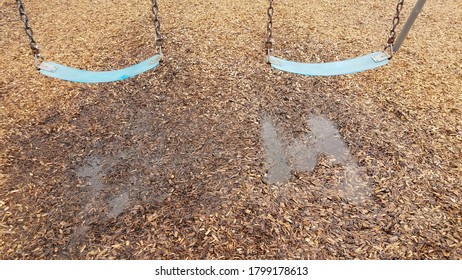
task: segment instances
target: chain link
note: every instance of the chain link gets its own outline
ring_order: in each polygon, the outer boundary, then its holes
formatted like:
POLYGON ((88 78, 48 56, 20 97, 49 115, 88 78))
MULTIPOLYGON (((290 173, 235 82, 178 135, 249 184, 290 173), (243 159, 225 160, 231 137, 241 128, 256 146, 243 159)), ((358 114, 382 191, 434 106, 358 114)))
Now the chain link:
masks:
POLYGON ((273 0, 269 0, 269 7, 267 12, 268 16, 267 30, 267 39, 266 43, 267 59, 268 64, 269 62, 269 58, 271 54, 273 43, 273 17, 274 11, 273 4, 273 0))
POLYGON ((39 47, 35 40, 33 36, 33 31, 32 29, 29 25, 29 20, 27 14, 26 14, 24 6, 21 0, 16 0, 17 5, 19 10, 20 20, 24 23, 25 31, 25 32, 29 39, 29 45, 33 55, 35 67, 38 69, 40 69, 39 67, 40 63, 44 61, 44 59, 40 52, 39 47))
POLYGON ((153 20, 155 28, 156 36, 156 47, 158 52, 162 55, 162 45, 163 39, 161 33, 159 17, 159 10, 157 2, 157 0, 152 0, 152 6, 153 20))
POLYGON ((390 55, 389 59, 393 58, 393 46, 395 42, 397 34, 396 29, 400 22, 400 15, 404 4, 404 0, 399 0, 396 7, 396 13, 393 19, 392 23, 392 27, 390 31, 386 46, 385 46, 384 50, 389 49, 390 53, 390 55))

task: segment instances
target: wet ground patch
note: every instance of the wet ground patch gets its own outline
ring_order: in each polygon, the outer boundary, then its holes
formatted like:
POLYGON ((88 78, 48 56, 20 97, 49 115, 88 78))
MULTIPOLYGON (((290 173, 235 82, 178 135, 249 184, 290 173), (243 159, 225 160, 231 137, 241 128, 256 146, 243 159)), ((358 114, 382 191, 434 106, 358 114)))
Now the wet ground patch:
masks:
POLYGON ((334 124, 324 116, 311 116, 307 121, 309 132, 299 139, 295 139, 287 143, 283 143, 279 134, 284 132, 280 129, 276 128, 273 121, 267 116, 262 117, 262 137, 265 149, 267 171, 265 177, 265 181, 269 184, 282 184, 288 182, 292 176, 292 172, 304 172, 309 175, 317 165, 319 156, 323 155, 328 157, 332 164, 340 165, 344 174, 339 174, 337 190, 340 196, 347 200, 360 202, 365 199, 370 199, 371 193, 371 186, 369 185, 367 175, 362 172, 357 163, 355 158, 351 155, 349 150, 334 124))

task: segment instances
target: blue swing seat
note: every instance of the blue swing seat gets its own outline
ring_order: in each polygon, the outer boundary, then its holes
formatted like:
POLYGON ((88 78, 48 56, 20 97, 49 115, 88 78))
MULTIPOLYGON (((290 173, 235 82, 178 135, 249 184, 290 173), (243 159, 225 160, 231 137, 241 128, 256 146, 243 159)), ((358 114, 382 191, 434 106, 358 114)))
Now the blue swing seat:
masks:
POLYGON ((51 77, 74 82, 89 83, 99 83, 119 81, 135 76, 158 66, 162 57, 160 53, 139 63, 123 69, 110 71, 87 71, 65 66, 54 62, 42 62, 39 66, 41 74, 51 77))
POLYGON ((309 76, 330 76, 350 74, 364 71, 382 66, 387 64, 389 60, 389 56, 387 54, 380 52, 375 52, 370 54, 352 59, 340 61, 324 63, 300 63, 286 60, 272 56, 269 57, 269 61, 273 68, 284 71, 309 76))

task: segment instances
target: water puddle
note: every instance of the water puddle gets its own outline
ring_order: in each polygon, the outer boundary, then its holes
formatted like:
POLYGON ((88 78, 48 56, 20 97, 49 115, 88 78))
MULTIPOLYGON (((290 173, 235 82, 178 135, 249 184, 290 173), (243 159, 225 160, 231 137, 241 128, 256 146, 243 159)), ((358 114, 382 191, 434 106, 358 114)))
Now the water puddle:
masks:
POLYGON ((270 118, 265 117, 262 122, 262 135, 264 142, 265 153, 266 155, 267 173, 265 177, 265 181, 269 184, 283 183, 289 180, 291 176, 291 169, 288 164, 284 151, 283 145, 279 139, 275 128, 270 118))
POLYGON ((129 193, 125 192, 121 194, 112 199, 108 204, 111 208, 111 209, 107 216, 109 218, 114 218, 116 217, 124 211, 129 205, 129 193))
POLYGON ((277 133, 284 133, 281 131, 277 131, 273 121, 268 117, 264 117, 262 121, 262 136, 265 150, 267 171, 265 182, 269 184, 283 183, 290 180, 292 171, 311 173, 317 165, 319 155, 326 155, 332 163, 341 165, 343 172, 337 175, 339 179, 338 191, 340 196, 350 201, 358 202, 370 198, 370 189, 367 178, 351 155, 349 149, 343 140, 338 130, 334 124, 324 116, 312 116, 307 121, 310 131, 300 139, 295 139, 286 145, 280 139, 277 133))
POLYGON ((314 138, 314 145, 318 153, 323 153, 332 157, 335 161, 344 163, 349 157, 349 150, 342 139, 337 129, 332 122, 324 117, 320 116, 313 116, 308 120, 308 124, 312 134, 314 138))
POLYGON ((316 149, 309 149, 312 145, 311 140, 306 137, 304 141, 297 139, 287 147, 287 153, 289 157, 294 170, 304 172, 310 173, 315 167, 317 163, 317 157, 318 155, 316 149))
MULTIPOLYGON (((102 194, 104 189, 108 189, 109 192, 112 184, 103 184, 102 179, 103 178, 110 176, 114 169, 119 163, 124 162, 126 158, 131 151, 122 151, 115 156, 102 158, 95 156, 91 156, 86 159, 85 164, 77 169, 76 175, 81 178, 87 180, 93 191, 87 198, 88 202, 82 209, 84 216, 88 217, 92 209, 103 207, 104 205, 108 206, 109 211, 105 219, 115 218, 125 210, 129 205, 129 199, 128 190, 121 190, 109 198, 102 200, 100 195, 102 194)), ((114 189, 118 189, 122 186, 130 185, 126 183, 118 186, 114 189)))
POLYGON ((82 220, 81 224, 75 227, 74 233, 70 236, 69 246, 74 247, 87 232, 91 230, 91 226, 87 224, 89 220, 95 219, 95 215, 101 221, 117 218, 120 214, 130 206, 130 198, 128 190, 119 190, 120 187, 127 184, 122 184, 115 186, 109 183, 103 184, 102 178, 108 177, 116 166, 124 161, 132 151, 120 151, 117 155, 108 157, 89 156, 85 161, 85 164, 76 170, 76 175, 82 179, 87 180, 87 185, 91 185, 92 192, 83 197, 87 202, 82 208, 79 214, 82 220), (111 191, 111 187, 118 192, 106 198, 104 194, 105 190, 111 191), (107 214, 104 213, 103 209, 109 209, 107 214))
POLYGON ((77 176, 78 176, 82 178, 88 178, 90 182, 90 183, 94 190, 100 191, 102 190, 104 186, 100 179, 100 174, 102 170, 102 163, 100 158, 96 157, 91 157, 87 160, 87 164, 81 167, 77 170, 77 176))

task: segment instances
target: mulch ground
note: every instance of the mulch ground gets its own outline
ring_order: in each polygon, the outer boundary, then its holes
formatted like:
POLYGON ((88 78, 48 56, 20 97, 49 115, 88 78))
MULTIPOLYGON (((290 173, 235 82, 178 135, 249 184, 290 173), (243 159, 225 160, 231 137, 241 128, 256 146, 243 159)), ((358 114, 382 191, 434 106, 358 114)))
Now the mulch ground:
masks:
MULTIPOLYGON (((165 59, 159 68, 122 82, 93 85, 65 82, 43 76, 36 72, 14 1, 1 0, 0 5, 0 122, 0 259, 462 259, 462 118, 462 1, 429 0, 403 47, 386 67, 358 74, 336 77, 305 77, 272 70, 265 62, 264 49, 267 1, 183 0, 159 0, 165 59), (289 181, 276 184, 265 183, 266 163, 261 123, 264 118, 271 118, 286 144, 310 132, 306 121, 312 116, 324 116, 335 124, 362 174, 366 177, 370 194, 368 200, 347 200, 339 190, 343 165, 322 154, 312 172, 294 171, 289 181)), ((24 0, 36 39, 46 59, 78 68, 100 70, 123 68, 153 55, 155 34, 150 13, 150 1, 86 1, 24 0)), ((275 1, 274 26, 274 55, 288 59, 319 62, 345 59, 383 49, 394 13, 394 1, 331 0, 319 1, 275 1)), ((406 1, 402 16, 407 17, 415 1, 406 1)))

